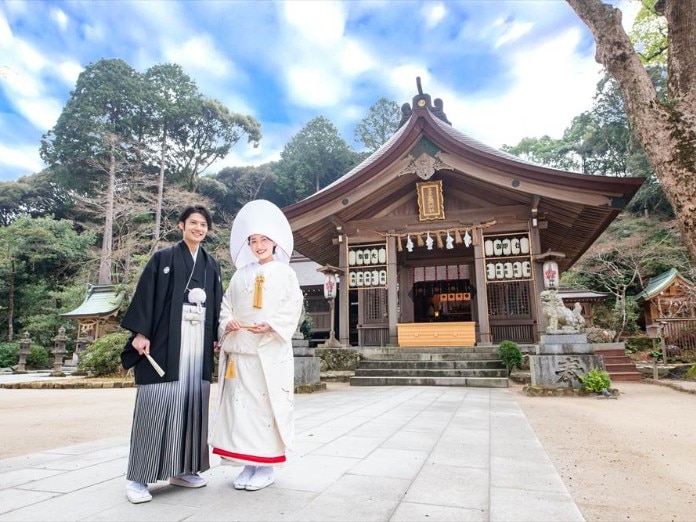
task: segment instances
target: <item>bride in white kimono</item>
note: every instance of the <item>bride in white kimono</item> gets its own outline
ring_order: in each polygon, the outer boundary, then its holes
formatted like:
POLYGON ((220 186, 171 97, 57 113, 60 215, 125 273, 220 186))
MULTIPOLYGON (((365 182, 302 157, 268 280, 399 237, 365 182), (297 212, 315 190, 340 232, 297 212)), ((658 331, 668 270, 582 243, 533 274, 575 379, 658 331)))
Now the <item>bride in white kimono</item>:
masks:
POLYGON ((218 399, 209 441, 214 453, 220 456, 225 464, 245 466, 234 482, 234 488, 252 491, 262 489, 274 482, 274 467, 287 461, 285 454, 294 437, 294 365, 291 339, 297 327, 302 310, 303 298, 295 272, 288 266, 294 243, 290 225, 280 209, 266 200, 256 200, 246 204, 238 213, 232 227, 230 245, 232 260, 237 269, 223 298, 219 327, 220 349, 218 399))

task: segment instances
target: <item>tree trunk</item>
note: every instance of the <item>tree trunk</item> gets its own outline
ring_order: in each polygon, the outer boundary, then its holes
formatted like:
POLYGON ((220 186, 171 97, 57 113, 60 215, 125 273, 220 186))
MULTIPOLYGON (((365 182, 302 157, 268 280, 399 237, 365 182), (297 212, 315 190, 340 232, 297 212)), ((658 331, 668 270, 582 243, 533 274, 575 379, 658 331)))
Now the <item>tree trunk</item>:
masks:
POLYGON ((111 137, 111 147, 105 210, 105 221, 100 259, 99 276, 99 284, 111 284, 111 264, 113 245, 114 198, 116 161, 114 149, 115 147, 114 141, 116 137, 111 137))
POLYGON ((669 30, 669 57, 668 66, 670 98, 665 104, 660 101, 647 73, 621 24, 621 11, 598 0, 566 0, 592 32, 596 43, 596 58, 616 80, 624 98, 628 117, 675 213, 678 226, 692 258, 696 262, 696 0, 666 0, 662 3, 669 30))
POLYGON ((8 342, 13 342, 13 336, 14 332, 13 328, 14 312, 15 305, 14 307, 15 281, 15 263, 13 259, 10 259, 9 287, 8 306, 8 342))
POLYGON ((160 168, 158 182, 158 190, 155 211, 155 222, 153 234, 153 248, 156 248, 160 238, 161 230, 161 218, 163 202, 164 180, 165 168, 166 146, 167 133, 165 128, 163 135, 161 146, 161 151, 160 168))

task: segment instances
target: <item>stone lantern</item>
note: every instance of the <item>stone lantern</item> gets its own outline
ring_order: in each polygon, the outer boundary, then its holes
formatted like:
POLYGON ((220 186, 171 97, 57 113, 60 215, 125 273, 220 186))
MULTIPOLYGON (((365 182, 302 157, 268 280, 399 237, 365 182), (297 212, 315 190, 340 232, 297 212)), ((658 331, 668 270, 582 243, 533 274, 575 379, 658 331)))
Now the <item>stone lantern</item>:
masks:
POLYGON ((52 352, 54 356, 53 370, 50 375, 56 377, 64 377, 66 373, 62 372, 63 358, 66 352, 66 345, 68 338, 65 334, 65 328, 60 326, 57 336, 53 338, 54 346, 52 352))
POLYGON ((17 368, 14 373, 26 373, 26 359, 30 351, 32 341, 29 336, 29 332, 25 330, 24 336, 19 342, 19 359, 18 363, 17 368))
POLYGON ((330 315, 330 324, 329 337, 325 343, 322 346, 326 348, 338 348, 342 347, 341 343, 336 339, 334 330, 335 328, 335 319, 334 310, 335 298, 337 294, 338 278, 344 271, 331 265, 326 265, 316 270, 323 273, 325 277, 324 286, 324 297, 328 300, 330 315))

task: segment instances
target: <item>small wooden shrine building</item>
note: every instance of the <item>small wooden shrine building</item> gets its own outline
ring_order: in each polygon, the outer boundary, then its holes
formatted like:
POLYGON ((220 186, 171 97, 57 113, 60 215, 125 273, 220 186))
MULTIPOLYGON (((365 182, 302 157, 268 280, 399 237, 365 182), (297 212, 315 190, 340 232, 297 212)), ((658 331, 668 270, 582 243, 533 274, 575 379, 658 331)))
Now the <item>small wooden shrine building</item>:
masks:
POLYGON ((401 128, 383 146, 345 175, 313 195, 284 209, 295 235, 295 250, 319 264, 337 266, 343 271, 337 304, 339 318, 338 337, 342 345, 375 346, 456 345, 490 344, 508 340, 524 343, 537 342, 544 327, 536 299, 543 288, 542 264, 550 252, 558 253, 559 270, 568 269, 607 227, 641 186, 643 179, 583 175, 540 166, 484 145, 454 129, 443 111, 443 101, 424 94, 420 91, 402 110, 401 128))
POLYGON ((114 285, 89 285, 84 301, 75 309, 60 315, 67 319, 77 320, 78 325, 76 339, 76 345, 77 351, 105 334, 118 329, 119 323, 117 318, 123 299, 123 295, 119 293, 114 285))

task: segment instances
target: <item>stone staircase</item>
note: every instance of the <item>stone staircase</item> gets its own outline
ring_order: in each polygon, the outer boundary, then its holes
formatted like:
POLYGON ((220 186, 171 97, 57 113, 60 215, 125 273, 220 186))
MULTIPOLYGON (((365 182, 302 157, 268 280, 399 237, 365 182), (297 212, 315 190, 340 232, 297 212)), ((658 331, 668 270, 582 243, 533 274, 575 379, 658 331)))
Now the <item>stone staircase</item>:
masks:
POLYGON ((595 354, 603 357, 606 371, 607 371, 612 382, 640 381, 643 377, 641 373, 637 370, 636 366, 626 354, 623 347, 619 348, 615 348, 595 349, 595 354))
POLYGON ((484 347, 464 346, 462 347, 412 347, 402 348, 388 347, 372 352, 364 353, 355 371, 355 376, 350 379, 350 386, 451 386, 501 388, 508 387, 507 371, 497 354, 497 347, 484 347))

